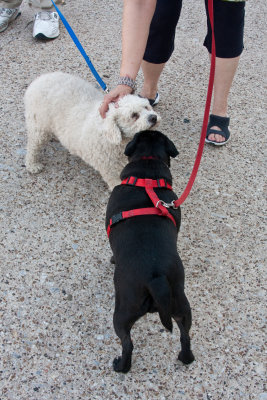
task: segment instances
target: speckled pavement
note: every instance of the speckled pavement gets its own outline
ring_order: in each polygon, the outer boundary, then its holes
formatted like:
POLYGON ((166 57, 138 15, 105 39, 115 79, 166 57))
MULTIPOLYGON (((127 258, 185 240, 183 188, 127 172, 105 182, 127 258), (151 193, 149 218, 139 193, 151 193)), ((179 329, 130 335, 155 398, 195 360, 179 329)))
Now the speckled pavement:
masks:
MULTIPOLYGON (((177 327, 171 335, 164 330, 157 315, 149 315, 137 322, 132 331, 134 347, 132 370, 126 375, 113 373, 112 360, 122 350, 113 329, 112 320, 114 304, 113 267, 109 261, 111 254, 104 226, 104 218, 108 195, 107 187, 96 172, 78 158, 70 155, 58 142, 52 142, 45 151, 46 170, 37 176, 28 175, 24 165, 26 142, 23 103, 23 95, 30 82, 42 73, 58 70, 76 74, 90 81, 95 80, 62 25, 60 37, 53 41, 39 42, 32 39, 32 10, 24 3, 21 15, 0 37, 1 65, 0 83, 1 189, 1 212, 0 347, 0 400, 76 400, 80 399, 167 400, 267 400, 267 392, 264 388, 266 349, 264 267, 266 247, 264 243, 266 210, 264 191, 265 172, 264 157, 266 122, 266 91, 264 85, 266 42, 266 7, 265 0, 247 1, 247 17, 244 51, 230 97, 231 140, 227 146, 217 148, 206 146, 198 175, 190 196, 182 207, 182 227, 177 245, 186 270, 186 291, 193 311, 192 347, 197 361, 187 367, 176 360, 180 347, 177 327)), ((179 196, 185 187, 195 159, 202 122, 209 71, 207 53, 202 44, 205 32, 204 2, 185 1, 177 33, 176 50, 162 77, 160 88, 161 100, 157 108, 163 119, 161 129, 177 144, 180 154, 172 163, 175 190, 179 196)), ((116 83, 120 60, 120 34, 122 2, 101 0, 85 2, 68 0, 61 9, 86 49, 101 76, 111 87, 116 83)))

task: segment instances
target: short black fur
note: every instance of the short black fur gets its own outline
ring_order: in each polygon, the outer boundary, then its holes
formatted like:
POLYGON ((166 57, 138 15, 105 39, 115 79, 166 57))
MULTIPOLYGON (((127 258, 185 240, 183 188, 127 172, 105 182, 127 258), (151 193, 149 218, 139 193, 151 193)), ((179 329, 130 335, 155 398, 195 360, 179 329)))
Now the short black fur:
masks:
MULTIPOLYGON (((182 349, 177 358, 187 365, 195 359, 190 348, 189 332, 191 325, 191 309, 184 291, 184 271, 182 263, 177 251, 177 236, 181 220, 180 207, 176 210, 169 209, 177 224, 176 228, 169 218, 151 215, 134 217, 122 221, 113 226, 109 238, 113 255, 112 260, 115 264, 114 282, 115 286, 115 308, 113 321, 116 334, 120 338, 122 346, 122 356, 115 359, 113 365, 115 371, 127 373, 130 369, 133 346, 130 334, 131 328, 137 320, 148 312, 158 312, 162 323, 168 330, 172 332, 172 317, 176 322, 180 330, 181 336, 180 340, 182 349)), ((125 153, 129 157, 129 162, 121 173, 121 180, 131 176, 155 179, 163 178, 172 185, 172 177, 169 169, 170 163, 170 157, 175 157, 178 153, 174 144, 163 134, 157 131, 144 131, 136 134, 132 141, 126 146, 125 153)), ((119 212, 133 209, 153 206, 144 188, 125 185, 119 185, 114 188, 108 203, 106 217, 106 227, 108 226, 110 218, 119 212)), ((154 189, 160 199, 168 203, 178 198, 173 191, 163 188, 154 189)))

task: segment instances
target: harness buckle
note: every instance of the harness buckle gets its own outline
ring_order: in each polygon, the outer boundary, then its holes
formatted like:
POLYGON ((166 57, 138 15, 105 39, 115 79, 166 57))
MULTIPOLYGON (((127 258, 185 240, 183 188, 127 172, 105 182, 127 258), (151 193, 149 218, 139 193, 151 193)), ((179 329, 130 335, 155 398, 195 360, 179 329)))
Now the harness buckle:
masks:
POLYGON ((121 221, 122 220, 123 220, 122 212, 120 212, 120 213, 113 215, 111 219, 111 225, 113 225, 121 221))
POLYGON ((137 177, 133 177, 132 176, 128 177, 128 178, 126 182, 126 184, 130 185, 135 186, 136 183, 138 178, 137 177), (132 180, 131 182, 129 181, 132 180))

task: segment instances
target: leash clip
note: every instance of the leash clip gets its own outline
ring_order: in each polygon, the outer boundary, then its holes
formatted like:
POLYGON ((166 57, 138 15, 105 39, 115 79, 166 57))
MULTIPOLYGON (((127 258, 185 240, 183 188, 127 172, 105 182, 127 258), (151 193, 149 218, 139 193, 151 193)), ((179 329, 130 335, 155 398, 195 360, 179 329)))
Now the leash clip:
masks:
POLYGON ((156 208, 159 208, 159 204, 161 204, 163 207, 168 208, 169 208, 173 205, 170 203, 166 203, 162 200, 158 200, 156 204, 156 208))
POLYGON ((159 200, 156 204, 156 208, 159 208, 159 204, 161 204, 163 207, 168 208, 178 209, 179 208, 175 206, 175 201, 174 199, 171 203, 167 203, 162 200, 159 200))
POLYGON ((170 203, 170 207, 172 207, 174 209, 178 209, 179 207, 180 206, 175 206, 175 200, 174 200, 170 203))

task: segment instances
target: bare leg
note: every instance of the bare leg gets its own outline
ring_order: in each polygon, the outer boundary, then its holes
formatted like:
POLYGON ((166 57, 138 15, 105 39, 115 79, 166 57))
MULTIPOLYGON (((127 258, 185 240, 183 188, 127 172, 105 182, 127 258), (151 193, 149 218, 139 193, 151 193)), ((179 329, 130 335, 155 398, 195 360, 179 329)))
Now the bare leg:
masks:
MULTIPOLYGON (((222 58, 216 57, 216 67, 214 85, 214 93, 212 110, 212 114, 225 117, 227 115, 228 101, 228 97, 237 68, 240 57, 230 58, 222 58)), ((149 63, 143 60, 141 65, 144 77, 144 83, 140 95, 151 99, 155 98, 157 92, 159 79, 166 63, 158 64, 149 63)), ((219 142, 223 142, 225 139, 221 134, 210 134, 208 138, 211 140, 219 142)), ((220 128, 215 126, 211 128, 220 131, 220 128)))
POLYGON ((140 94, 143 98, 144 97, 151 99, 155 99, 157 91, 158 87, 158 82, 162 71, 165 65, 165 63, 157 64, 150 63, 143 60, 141 66, 143 73, 144 77, 144 81, 142 89, 140 94))
MULTIPOLYGON (((216 57, 216 66, 214 84, 214 93, 212 110, 212 114, 224 117, 228 116, 227 115, 228 101, 228 97, 236 71, 239 61, 240 57, 230 58, 222 58, 216 57)), ((210 140, 218 142, 222 142, 225 141, 225 138, 219 134, 210 134, 208 138, 210 140)), ((210 128, 220 131, 219 127, 214 126, 210 128)))

